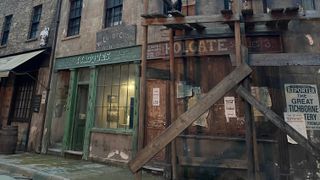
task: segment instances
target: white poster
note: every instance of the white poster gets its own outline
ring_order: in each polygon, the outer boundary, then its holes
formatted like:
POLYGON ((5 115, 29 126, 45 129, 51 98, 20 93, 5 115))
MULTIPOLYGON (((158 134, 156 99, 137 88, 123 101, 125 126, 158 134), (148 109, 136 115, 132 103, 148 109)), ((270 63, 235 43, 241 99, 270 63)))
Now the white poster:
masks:
MULTIPOLYGON (((307 138, 306 124, 305 121, 304 114, 302 113, 293 113, 285 112, 284 114, 284 118, 287 123, 296 130, 302 135, 307 138)), ((288 136, 288 142, 292 144, 297 144, 292 138, 288 136)))
POLYGON ((234 118, 238 117, 236 115, 235 97, 224 97, 224 100, 225 114, 227 122, 229 122, 229 118, 234 118))
POLYGON ((45 104, 46 101, 47 91, 43 91, 42 94, 41 100, 41 104, 45 104))
POLYGON ((160 88, 153 88, 152 104, 154 106, 160 106, 160 88))
POLYGON ((287 112, 296 112, 303 113, 306 123, 306 125, 307 129, 312 130, 319 130, 320 128, 320 124, 319 103, 318 94, 317 90, 317 86, 312 84, 285 84, 285 91, 287 107, 287 112))

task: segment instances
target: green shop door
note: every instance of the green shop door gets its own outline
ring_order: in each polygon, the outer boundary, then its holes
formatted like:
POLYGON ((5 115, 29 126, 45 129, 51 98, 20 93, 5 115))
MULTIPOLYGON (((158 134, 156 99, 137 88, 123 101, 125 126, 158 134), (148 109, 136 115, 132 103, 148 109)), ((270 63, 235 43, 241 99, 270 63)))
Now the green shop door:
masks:
POLYGON ((83 150, 83 146, 85 131, 85 127, 87 116, 88 93, 89 86, 87 85, 79 85, 78 88, 77 97, 77 101, 75 114, 74 118, 75 117, 73 125, 72 142, 72 150, 78 151, 82 151, 83 150))

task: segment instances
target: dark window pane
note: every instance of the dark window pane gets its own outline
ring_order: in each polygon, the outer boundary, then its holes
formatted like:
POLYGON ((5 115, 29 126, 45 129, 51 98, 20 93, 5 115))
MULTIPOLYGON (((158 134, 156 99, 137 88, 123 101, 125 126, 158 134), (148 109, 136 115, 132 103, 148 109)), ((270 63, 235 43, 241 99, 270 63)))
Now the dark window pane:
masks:
POLYGON ((8 40, 10 28, 12 19, 12 15, 8 15, 10 16, 6 16, 5 19, 3 27, 2 39, 1 40, 1 45, 6 45, 8 40))
POLYGON ((72 0, 70 5, 69 20, 68 27, 68 31, 67 36, 71 36, 74 35, 79 34, 80 28, 81 17, 82 7, 82 0, 72 0))
POLYGON ((122 20, 122 0, 107 0, 106 3, 106 10, 105 23, 105 27, 109 27, 113 26, 120 25, 122 20))
POLYGON ((42 9, 42 5, 41 5, 34 7, 33 12, 33 16, 32 18, 30 31, 29 35, 29 39, 37 38, 36 37, 36 36, 40 22, 42 9))

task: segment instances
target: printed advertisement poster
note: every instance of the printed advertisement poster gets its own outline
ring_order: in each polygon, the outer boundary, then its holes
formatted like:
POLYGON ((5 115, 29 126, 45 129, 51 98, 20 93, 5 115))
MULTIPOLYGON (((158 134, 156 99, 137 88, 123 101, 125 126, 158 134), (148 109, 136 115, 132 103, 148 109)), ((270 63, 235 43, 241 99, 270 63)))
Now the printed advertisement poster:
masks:
MULTIPOLYGON (((305 121, 304 114, 302 113, 291 113, 285 112, 284 115, 285 121, 292 127, 296 130, 302 135, 307 138, 306 124, 305 121)), ((288 142, 292 144, 297 144, 289 135, 288 138, 288 142)))
POLYGON ((153 88, 153 92, 152 103, 153 106, 160 106, 160 88, 153 88))
POLYGON ((313 84, 285 84, 285 91, 287 107, 287 112, 292 112, 303 113, 306 122, 306 126, 308 130, 319 130, 320 128, 319 104, 317 86, 313 84))
POLYGON ((227 122, 231 121, 228 119, 230 118, 234 118, 238 117, 236 115, 235 97, 224 97, 224 98, 225 114, 227 122))

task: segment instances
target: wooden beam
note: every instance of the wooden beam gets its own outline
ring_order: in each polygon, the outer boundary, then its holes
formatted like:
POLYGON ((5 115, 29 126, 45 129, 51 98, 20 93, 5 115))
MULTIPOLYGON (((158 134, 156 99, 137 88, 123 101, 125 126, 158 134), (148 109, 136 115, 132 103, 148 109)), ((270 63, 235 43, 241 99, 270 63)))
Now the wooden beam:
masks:
POLYGON ((293 66, 297 65, 310 66, 316 66, 320 65, 320 53, 272 53, 270 54, 250 54, 249 57, 249 65, 252 66, 293 66))
POLYGON ((254 15, 249 18, 247 18, 243 21, 248 22, 263 22, 270 21, 287 20, 307 20, 316 19, 320 19, 320 12, 318 11, 306 11, 306 13, 304 14, 287 14, 281 13, 281 15, 274 15, 265 13, 263 14, 252 14, 254 15))
POLYGON ((235 15, 229 17, 231 18, 226 18, 221 15, 211 15, 209 16, 194 16, 178 17, 164 18, 160 18, 146 19, 142 20, 142 25, 149 25, 160 26, 172 24, 184 24, 201 23, 220 22, 231 22, 238 21, 240 20, 239 16, 235 15))
POLYGON ((247 170, 247 162, 246 160, 228 159, 214 159, 207 157, 192 157, 178 156, 178 159, 179 165, 184 166, 206 167, 215 168, 237 169, 240 170, 247 170))
POLYGON ((314 145, 310 142, 302 135, 287 123, 279 116, 260 102, 253 97, 244 87, 240 86, 239 86, 236 91, 239 95, 257 109, 266 117, 276 126, 282 131, 286 133, 294 140, 303 148, 305 149, 313 155, 319 158, 320 156, 320 149, 316 146, 314 145))
POLYGON ((146 163, 174 139, 195 121, 215 103, 224 96, 223 95, 229 91, 236 85, 251 73, 251 69, 248 65, 244 64, 238 67, 231 73, 226 77, 216 86, 207 93, 204 97, 199 100, 199 102, 192 107, 187 111, 180 116, 179 116, 177 120, 173 122, 170 126, 157 137, 143 149, 138 153, 136 157, 129 162, 129 167, 132 172, 136 172, 146 163))

